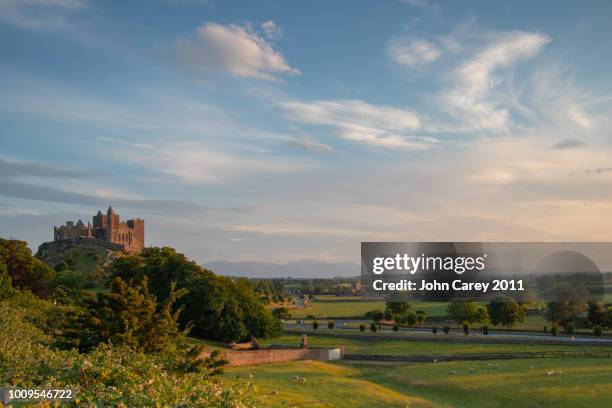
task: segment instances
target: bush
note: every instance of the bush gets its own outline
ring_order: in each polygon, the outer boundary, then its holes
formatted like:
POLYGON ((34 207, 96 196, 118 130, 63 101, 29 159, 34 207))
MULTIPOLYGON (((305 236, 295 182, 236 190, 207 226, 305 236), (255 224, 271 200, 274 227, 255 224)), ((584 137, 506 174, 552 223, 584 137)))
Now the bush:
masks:
POLYGON ((445 334, 449 334, 450 330, 451 330, 450 326, 446 325, 443 327, 443 331, 445 334))
POLYGON ((364 324, 360 324, 359 327, 360 332, 363 332, 361 333, 365 332, 366 328, 366 325, 364 324))
POLYGON ((433 326, 432 328, 432 332, 433 334, 437 334, 438 330, 437 326, 433 326))
POLYGON ((462 329, 464 333, 466 336, 470 334, 470 326, 469 322, 465 321, 462 325, 462 329))
POLYGON ((596 337, 600 337, 602 334, 602 327, 598 325, 597 325, 593 327, 593 333, 596 337))
POLYGON ((334 330, 335 325, 334 321, 328 321, 328 325, 327 323, 328 329, 332 330, 333 328, 334 330))
POLYGON ((315 320, 312 322, 312 326, 314 330, 318 329, 319 325, 318 321, 315 320))
POLYGON ((288 308, 286 307, 279 307, 272 310, 272 314, 278 319, 286 320, 287 319, 291 318, 291 315, 288 308))
POLYGON ((549 333, 549 330, 547 325, 544 325, 543 329, 543 333, 549 333))
POLYGON ((570 324, 572 323, 566 325, 565 330, 568 335, 574 335, 575 333, 575 328, 574 324, 570 324))
POLYGON ((398 332, 399 330, 399 326, 398 324, 394 324, 392 328, 394 332, 398 332))
POLYGON ((371 323, 370 328, 370 329, 373 333, 377 333, 376 332, 378 328, 376 324, 375 323, 371 323))
POLYGON ((483 336, 484 335, 489 335, 489 329, 487 325, 486 325, 481 328, 483 336))
POLYGON ((553 325, 550 330, 551 335, 556 336, 558 336, 559 330, 558 326, 554 325, 553 325))

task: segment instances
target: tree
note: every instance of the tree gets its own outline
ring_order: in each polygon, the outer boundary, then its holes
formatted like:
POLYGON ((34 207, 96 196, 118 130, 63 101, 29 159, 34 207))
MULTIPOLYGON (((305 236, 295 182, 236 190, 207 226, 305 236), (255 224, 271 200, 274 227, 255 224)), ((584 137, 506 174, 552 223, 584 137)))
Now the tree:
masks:
POLYGON ((599 325, 603 324, 605 309, 603 303, 598 301, 592 300, 588 302, 587 309, 587 318, 592 326, 599 325))
POLYGON ((447 314, 449 318, 453 320, 458 324, 465 322, 471 323, 477 321, 478 317, 478 304, 474 302, 452 301, 454 302, 450 302, 447 308, 447 314))
POLYGON ((482 330, 483 335, 488 335, 489 333, 489 327, 487 325, 483 325, 485 326, 482 326, 481 330, 482 330))
POLYGON ((278 319, 285 320, 291 318, 291 314, 289 313, 289 309, 286 307, 280 307, 273 309, 272 314, 278 319))
POLYGON ((432 332, 433 334, 437 334, 438 330, 437 326, 433 326, 432 328, 432 332))
POLYGON ((588 293, 582 284, 571 284, 567 282, 562 282, 553 287, 549 296, 550 301, 547 302, 546 317, 548 321, 566 328, 570 324, 574 323, 578 316, 585 312, 587 307, 586 300, 588 297, 588 293))
POLYGON ((315 320, 312 322, 312 326, 314 330, 317 330, 319 326, 319 324, 317 320, 315 320))
POLYGON ((550 333, 554 336, 558 336, 559 329, 557 325, 553 325, 550 330, 550 333))
POLYGON ((491 323, 494 325, 500 325, 509 328, 513 326, 518 322, 524 322, 525 314, 523 309, 519 304, 509 297, 499 297, 490 302, 487 307, 491 323))
POLYGON ((384 312, 378 309, 368 312, 368 313, 374 322, 378 323, 384 319, 384 312))
POLYGON ((360 332, 363 332, 361 333, 365 332, 366 328, 366 325, 364 324, 360 324, 359 327, 360 332))
POLYGON ((243 278, 234 279, 218 275, 197 265, 182 254, 169 247, 159 248, 152 247, 143 249, 138 255, 127 256, 116 259, 110 266, 111 278, 118 277, 130 284, 137 284, 147 278, 149 291, 161 302, 168 297, 171 284, 175 283, 177 289, 186 289, 188 293, 178 301, 174 308, 183 307, 185 311, 179 315, 182 328, 191 327, 191 333, 199 337, 223 340, 245 340, 252 337, 261 338, 276 336, 282 332, 282 322, 264 307, 260 297, 255 291, 251 282, 243 278))
POLYGON ((462 323, 462 327, 463 331, 466 336, 470 334, 470 328, 471 330, 470 323, 467 321, 466 321, 462 323))
POLYGON ((328 321, 328 329, 330 330, 334 329, 335 323, 334 321, 328 321))
POLYGON ((372 322, 370 326, 370 330, 374 333, 376 333, 376 332, 378 328, 376 324, 376 323, 372 322))
POLYGON ((602 332, 602 327, 598 325, 597 325, 593 327, 593 333, 596 337, 600 337, 602 335, 603 331, 602 332))
POLYGON ((450 330, 451 330, 450 326, 446 325, 443 327, 443 331, 445 334, 449 334, 450 330))
POLYGON ((177 339, 186 333, 179 329, 178 317, 182 309, 173 310, 174 303, 185 294, 186 290, 176 290, 174 286, 170 288, 168 297, 159 307, 154 296, 149 292, 146 277, 142 282, 131 286, 119 278, 112 280, 110 292, 99 292, 94 300, 90 300, 87 305, 87 310, 81 319, 80 348, 89 349, 101 343, 123 344, 137 351, 152 352, 171 350, 176 344, 177 339))
POLYGON ((417 316, 416 314, 412 312, 409 312, 405 314, 401 320, 402 323, 406 324, 410 327, 414 327, 417 321, 417 316))
POLYGON ((421 310, 417 310, 416 313, 416 320, 420 327, 423 327, 425 321, 427 316, 427 314, 425 311, 421 310))
POLYGON ((49 293, 49 284, 55 273, 51 267, 33 256, 25 241, 15 240, 8 240, 0 238, 0 264, 3 271, 11 278, 12 286, 16 288, 21 288, 28 289, 38 296, 46 297, 49 293))
POLYGON ((394 332, 398 332, 399 330, 399 326, 396 322, 394 325, 393 323, 392 329, 394 332))

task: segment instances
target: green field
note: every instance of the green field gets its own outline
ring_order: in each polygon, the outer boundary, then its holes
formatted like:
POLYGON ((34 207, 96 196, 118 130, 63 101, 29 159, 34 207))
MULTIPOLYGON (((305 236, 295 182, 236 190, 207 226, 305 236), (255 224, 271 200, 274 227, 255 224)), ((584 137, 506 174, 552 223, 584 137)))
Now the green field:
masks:
MULTIPOLYGON (((554 351, 565 350, 573 351, 586 350, 612 350, 612 346, 596 346, 580 347, 564 345, 516 344, 457 343, 451 342, 414 341, 371 339, 351 339, 328 337, 308 336, 308 342, 309 346, 345 346, 347 353, 368 354, 384 354, 407 355, 415 354, 420 355, 443 354, 481 353, 504 352, 554 351)), ((259 341, 264 345, 274 344, 291 345, 300 345, 300 335, 285 335, 281 337, 259 341)))
POLYGON ((332 363, 309 361, 302 361, 227 369, 224 377, 228 382, 249 381, 256 386, 259 394, 266 395, 265 406, 362 407, 531 407, 612 407, 612 365, 610 359, 565 358, 567 359, 512 360, 477 362, 419 363, 412 364, 332 363), (293 381, 295 375, 306 378, 304 383, 293 381), (488 368, 487 364, 498 364, 499 368, 488 368), (553 376, 546 373, 551 370, 556 371, 553 376))
MULTIPOLYGON (((335 301, 313 301, 305 308, 293 309, 291 312, 292 317, 300 318, 304 318, 311 314, 316 317, 325 318, 350 317, 363 317, 366 313, 376 309, 385 310, 385 301, 373 301, 369 300, 361 301, 357 300, 335 301)), ((412 310, 424 310, 428 316, 443 316, 446 314, 447 302, 424 302, 422 303, 412 303, 412 310)))

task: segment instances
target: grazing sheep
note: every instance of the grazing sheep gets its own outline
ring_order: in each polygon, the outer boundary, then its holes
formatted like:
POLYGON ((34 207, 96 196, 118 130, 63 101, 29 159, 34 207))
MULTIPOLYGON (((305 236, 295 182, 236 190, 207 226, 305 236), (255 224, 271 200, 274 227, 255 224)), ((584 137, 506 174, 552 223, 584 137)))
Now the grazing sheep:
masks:
POLYGON ((489 363, 488 365, 487 363, 487 367, 490 369, 494 368, 493 367, 493 364, 489 363))
POLYGON ((254 375, 250 372, 249 371, 248 376, 249 379, 253 379, 254 377, 254 375))
POLYGON ((293 381, 297 382, 299 381, 299 377, 298 375, 294 375, 292 378, 293 381))
POLYGON ((278 390, 274 389, 271 391, 271 395, 278 395, 278 390))
POLYGON ((433 362, 436 363, 439 361, 436 359, 434 359, 433 362))
POLYGON ((304 384, 306 383, 306 379, 305 377, 301 377, 300 379, 300 383, 304 384))
POLYGON ((453 375, 457 373, 456 372, 455 370, 449 370, 449 374, 453 375))
POLYGON ((531 370, 535 369, 534 368, 534 366, 531 365, 527 367, 530 369, 531 370))
POLYGON ((474 368, 470 368, 469 372, 472 374, 476 371, 475 370, 474 368))

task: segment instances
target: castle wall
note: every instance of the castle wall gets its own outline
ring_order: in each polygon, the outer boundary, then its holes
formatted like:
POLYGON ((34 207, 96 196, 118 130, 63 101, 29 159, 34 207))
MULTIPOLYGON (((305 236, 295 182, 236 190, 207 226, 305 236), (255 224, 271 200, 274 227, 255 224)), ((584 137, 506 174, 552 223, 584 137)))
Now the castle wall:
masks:
MULTIPOLYGON (((230 350, 221 352, 220 358, 228 361, 228 366, 240 366, 262 364, 301 360, 305 360, 328 361, 341 359, 344 353, 341 348, 287 348, 285 349, 240 350, 230 350)), ((210 352, 204 352, 199 358, 204 358, 210 356, 210 352)))
POLYGON ((58 227, 54 227, 54 241, 71 239, 71 240, 83 237, 91 237, 122 246, 124 251, 130 253, 134 253, 138 252, 144 248, 144 220, 140 219, 129 220, 122 223, 119 214, 114 213, 110 206, 105 216, 100 211, 92 217, 93 225, 85 227, 80 220, 76 225, 69 220, 65 225, 58 227))

